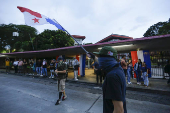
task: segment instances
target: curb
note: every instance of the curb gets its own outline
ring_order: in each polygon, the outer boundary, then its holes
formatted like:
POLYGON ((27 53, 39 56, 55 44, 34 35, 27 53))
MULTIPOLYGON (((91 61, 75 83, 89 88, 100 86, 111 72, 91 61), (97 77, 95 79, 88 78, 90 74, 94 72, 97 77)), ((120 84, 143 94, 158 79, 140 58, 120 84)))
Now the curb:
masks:
MULTIPOLYGON (((160 90, 153 89, 143 88, 131 87, 127 86, 126 89, 126 90, 135 91, 143 92, 152 93, 158 94, 165 95, 169 96, 170 95, 170 91, 160 90)), ((103 87, 100 85, 95 84, 97 83, 93 83, 81 81, 76 81, 69 79, 67 79, 68 84, 69 83, 82 84, 88 85, 91 86, 103 87)), ((48 77, 43 77, 35 75, 23 75, 19 74, 9 73, 10 74, 20 76, 24 76, 37 78, 48 79, 48 77)), ((54 81, 58 80, 57 79, 53 78, 55 79, 50 79, 54 81)), ((6 72, 0 71, 0 73, 4 73, 6 72)))

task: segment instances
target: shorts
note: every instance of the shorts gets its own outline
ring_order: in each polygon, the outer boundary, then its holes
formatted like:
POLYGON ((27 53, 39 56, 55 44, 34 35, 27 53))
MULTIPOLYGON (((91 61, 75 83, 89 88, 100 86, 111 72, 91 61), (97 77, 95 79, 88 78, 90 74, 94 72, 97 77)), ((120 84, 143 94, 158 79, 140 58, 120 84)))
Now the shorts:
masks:
POLYGON ((58 89, 59 92, 64 92, 65 88, 65 79, 61 79, 60 82, 58 89))
POLYGON ((53 69, 51 70, 50 71, 50 72, 54 72, 54 69, 53 69))

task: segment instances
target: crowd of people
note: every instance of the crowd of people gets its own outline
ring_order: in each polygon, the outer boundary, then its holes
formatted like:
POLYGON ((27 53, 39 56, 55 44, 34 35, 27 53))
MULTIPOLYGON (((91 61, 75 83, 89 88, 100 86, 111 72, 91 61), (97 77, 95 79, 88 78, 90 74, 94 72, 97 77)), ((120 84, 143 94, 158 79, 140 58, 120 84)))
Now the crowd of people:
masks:
MULTIPOLYGON (((138 86, 139 85, 141 85, 141 81, 143 80, 144 86, 148 87, 149 85, 148 75, 150 72, 149 73, 149 68, 147 66, 145 62, 141 62, 141 58, 140 60, 139 58, 137 64, 136 62, 133 68, 132 61, 130 58, 127 63, 126 61, 126 57, 127 56, 123 55, 121 61, 120 59, 120 64, 124 72, 125 76, 126 78, 127 76, 127 84, 132 84, 131 79, 131 78, 133 79, 134 78, 134 74, 136 74, 136 78, 138 86)), ((100 68, 98 61, 98 59, 99 58, 95 57, 95 62, 93 64, 94 72, 96 75, 96 80, 98 85, 100 81, 100 84, 102 84, 102 80, 106 77, 103 76, 105 75, 100 68)))
POLYGON ((138 85, 142 85, 141 84, 142 79, 144 83, 143 85, 147 87, 148 87, 149 84, 148 75, 150 72, 150 70, 147 66, 145 62, 141 62, 141 59, 138 59, 138 62, 136 62, 133 68, 132 61, 130 58, 128 62, 126 62, 126 56, 124 55, 123 54, 122 59, 120 63, 124 71, 126 77, 127 74, 127 84, 132 84, 131 79, 131 77, 134 78, 134 74, 136 74, 136 78, 137 82, 138 85))
MULTIPOLYGON (((58 62, 57 60, 53 59, 48 63, 47 64, 47 60, 43 59, 42 62, 40 58, 38 61, 36 61, 32 59, 27 60, 25 59, 21 60, 23 59, 17 59, 19 60, 15 59, 14 61, 10 61, 10 59, 8 58, 5 59, 6 73, 8 74, 12 68, 13 67, 14 67, 15 73, 20 73, 18 74, 23 73, 25 76, 25 74, 29 75, 33 75, 37 74, 36 75, 48 77, 47 70, 48 67, 50 70, 50 77, 48 78, 54 78, 54 71, 56 70, 58 62)), ((66 64, 68 64, 65 60, 64 62, 66 64)), ((68 65, 67 66, 67 71, 68 69, 68 65)), ((68 72, 67 73, 68 75, 68 72)))

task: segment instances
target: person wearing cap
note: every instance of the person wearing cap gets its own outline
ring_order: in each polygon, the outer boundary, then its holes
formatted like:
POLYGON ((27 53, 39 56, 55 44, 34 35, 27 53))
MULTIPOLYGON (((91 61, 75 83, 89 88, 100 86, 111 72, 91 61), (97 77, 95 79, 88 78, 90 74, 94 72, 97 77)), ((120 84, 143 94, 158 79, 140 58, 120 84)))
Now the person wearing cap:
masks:
POLYGON ((98 58, 99 65, 103 72, 104 71, 106 75, 102 88, 103 90, 103 113, 127 113, 126 106, 126 101, 125 97, 126 93, 126 81, 124 72, 122 68, 118 62, 116 61, 117 57, 117 51, 113 48, 109 46, 105 46, 98 52, 94 52, 94 54, 97 54, 98 58))
POLYGON ((73 58, 73 62, 72 63, 74 71, 74 80, 79 80, 77 79, 78 75, 78 72, 79 64, 78 60, 74 57, 73 58))
POLYGON ((43 76, 44 74, 47 78, 47 63, 45 59, 43 59, 42 66, 42 70, 43 76))
POLYGON ((66 66, 64 62, 63 63, 63 59, 61 56, 58 58, 58 62, 59 61, 57 65, 57 70, 56 68, 55 73, 57 73, 58 84, 59 98, 55 104, 55 105, 59 105, 61 102, 61 97, 62 97, 62 101, 64 101, 67 97, 65 91, 65 82, 66 78, 65 80, 66 76, 66 66), (63 94, 63 98, 62 95, 62 93, 63 94))

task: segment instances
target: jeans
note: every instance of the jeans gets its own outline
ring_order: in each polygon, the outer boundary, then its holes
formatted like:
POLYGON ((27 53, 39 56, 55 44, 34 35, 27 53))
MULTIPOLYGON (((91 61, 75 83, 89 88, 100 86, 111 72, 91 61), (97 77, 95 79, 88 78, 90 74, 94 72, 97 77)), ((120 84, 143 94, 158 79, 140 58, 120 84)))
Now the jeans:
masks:
POLYGON ((18 73, 21 73, 22 71, 22 66, 18 66, 18 73))
POLYGON ((141 71, 139 70, 137 70, 135 71, 136 75, 137 82, 141 82, 141 71))
POLYGON ((45 74, 47 77, 47 68, 42 68, 42 72, 44 76, 45 74))
POLYGON ((128 68, 127 71, 127 80, 129 83, 132 75, 131 70, 131 68, 128 68))
POLYGON ((37 74, 41 74, 41 67, 38 67, 36 68, 37 74))
POLYGON ((52 69, 51 71, 50 69, 51 75, 51 77, 54 77, 54 73, 53 75, 54 69, 52 69))
POLYGON ((147 74, 147 72, 143 72, 142 74, 144 82, 144 85, 148 86, 149 84, 148 76, 146 76, 147 74))
POLYGON ((100 83, 102 83, 102 79, 101 70, 95 70, 96 76, 97 85, 99 83, 99 79, 100 79, 100 83))
POLYGON ((78 70, 74 70, 74 79, 76 80, 78 76, 78 70))
POLYGON ((16 73, 18 73, 18 65, 16 66, 14 66, 15 72, 16 73))

